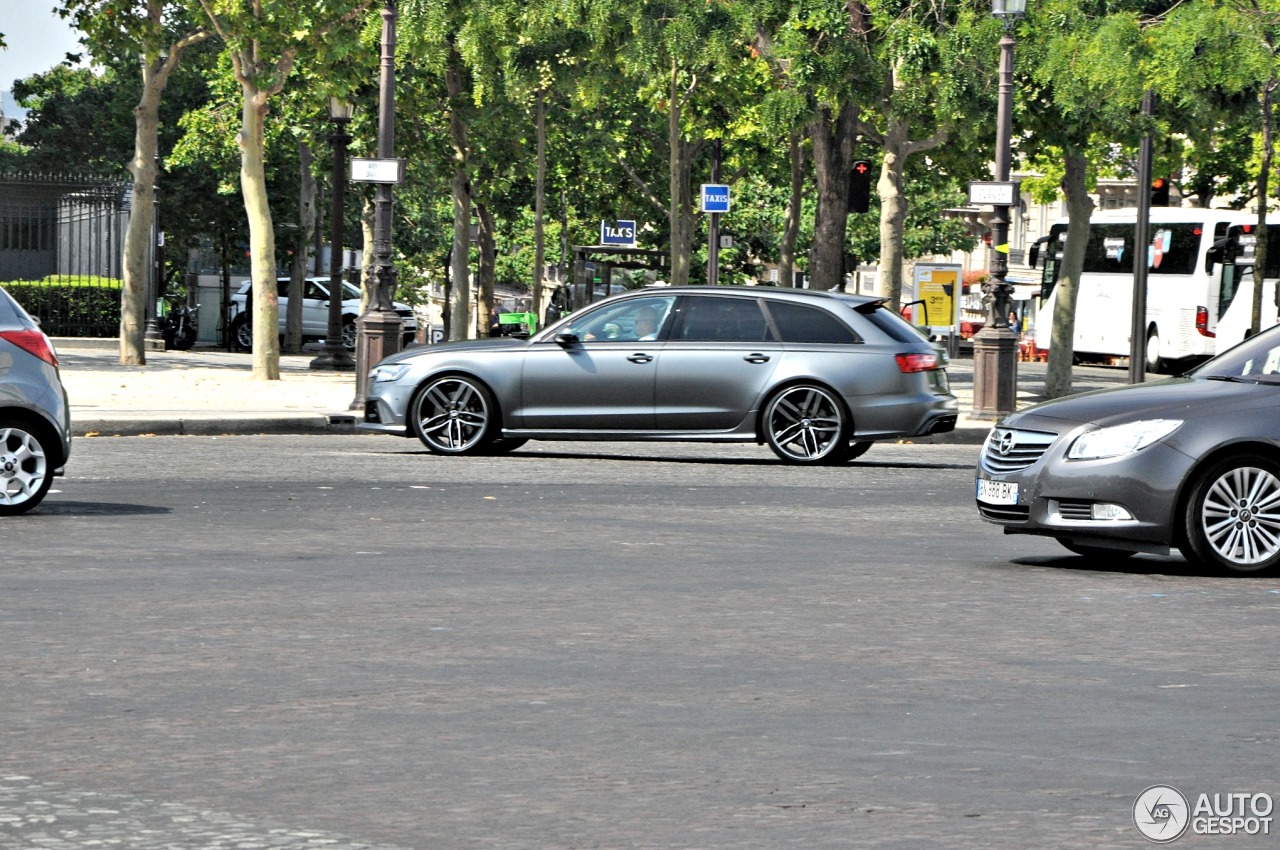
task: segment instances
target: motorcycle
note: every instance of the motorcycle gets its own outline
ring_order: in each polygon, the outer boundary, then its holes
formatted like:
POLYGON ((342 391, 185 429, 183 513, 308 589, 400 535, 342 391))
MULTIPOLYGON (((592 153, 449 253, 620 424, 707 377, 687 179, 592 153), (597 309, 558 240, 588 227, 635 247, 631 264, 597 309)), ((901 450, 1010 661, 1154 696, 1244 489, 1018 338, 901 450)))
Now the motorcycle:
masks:
POLYGON ((170 304, 168 312, 161 320, 161 333, 165 343, 165 350, 175 349, 182 351, 190 350, 196 344, 198 333, 198 305, 192 306, 182 302, 175 301, 170 304))

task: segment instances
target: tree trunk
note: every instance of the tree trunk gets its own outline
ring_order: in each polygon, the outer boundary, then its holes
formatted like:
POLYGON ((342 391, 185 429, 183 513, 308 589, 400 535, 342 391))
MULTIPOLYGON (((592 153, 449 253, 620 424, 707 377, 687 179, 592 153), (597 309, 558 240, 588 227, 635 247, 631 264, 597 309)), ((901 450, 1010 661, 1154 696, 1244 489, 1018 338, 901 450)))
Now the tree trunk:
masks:
MULTIPOLYGON (((135 124, 135 151, 129 169, 134 179, 131 197, 131 209, 124 242, 124 277, 121 295, 120 365, 145 365, 145 327, 147 280, 152 272, 148 257, 154 220, 154 186, 157 172, 159 105, 170 75, 177 66, 185 49, 205 40, 209 34, 198 29, 170 45, 168 51, 158 50, 154 59, 143 57, 140 63, 142 78, 142 94, 134 110, 135 124)), ((156 33, 162 32, 160 24, 166 9, 162 3, 152 2, 146 5, 147 21, 156 33)))
POLYGON ((467 339, 471 325, 470 314, 469 243, 471 208, 471 191, 468 176, 468 127, 461 114, 462 94, 462 82, 461 57, 454 52, 445 74, 450 106, 449 122, 453 149, 453 171, 451 191, 454 220, 454 235, 451 259, 452 285, 449 297, 450 322, 449 341, 467 339))
MULTIPOLYGON (((880 218, 880 256, 878 286, 880 294, 889 297, 892 310, 900 310, 904 284, 911 276, 911 269, 905 268, 904 245, 905 222, 909 206, 903 183, 903 175, 908 158, 913 154, 933 149, 945 143, 948 137, 947 129, 938 129, 931 136, 913 141, 910 137, 910 121, 890 112, 886 117, 886 130, 881 140, 884 153, 881 172, 876 189, 881 203, 880 218)), ((893 89, 901 88, 896 72, 892 78, 893 89)))
MULTIPOLYGON (((1046 397, 1052 399, 1071 394, 1074 348, 1074 329, 1078 284, 1083 268, 1094 204, 1087 191, 1086 180, 1087 162, 1083 154, 1068 152, 1065 157, 1065 171, 1062 184, 1066 200, 1069 222, 1064 254, 1059 279, 1056 285, 1056 298, 1051 331, 1051 343, 1046 375, 1046 397)), ((1037 327, 1036 334, 1042 334, 1045 330, 1037 327)))
POLYGON ((149 261, 155 212, 154 206, 157 171, 159 104, 167 77, 156 64, 148 63, 144 60, 142 64, 143 92, 135 110, 135 154, 128 167, 133 177, 130 212, 124 243, 124 276, 121 294, 121 310, 119 364, 124 365, 146 365, 144 338, 148 281, 153 270, 149 261))
POLYGON ((779 284, 784 287, 794 287, 795 277, 795 253, 800 229, 805 171, 805 157, 802 134, 798 132, 791 132, 789 144, 790 178, 790 193, 784 216, 784 224, 780 247, 779 270, 779 284))
POLYGON ((858 112, 856 105, 843 104, 833 122, 829 105, 820 107, 818 117, 810 124, 818 198, 809 268, 809 288, 819 290, 829 290, 837 287, 843 279, 847 225, 849 180, 858 112))
POLYGON ((891 309, 898 312, 902 303, 904 253, 903 238, 908 202, 903 189, 903 172, 906 165, 908 128, 903 121, 891 120, 883 142, 884 155, 881 172, 876 188, 881 205, 880 214, 880 256, 878 282, 879 294, 889 296, 891 309))
POLYGON ((269 204, 264 165, 265 144, 264 119, 267 109, 267 97, 250 85, 243 84, 242 127, 239 136, 241 151, 241 187, 249 225, 253 299, 253 359, 252 378, 259 380, 279 380, 279 314, 273 225, 269 204))
POLYGON ((368 310, 372 295, 373 246, 375 233, 374 206, 371 198, 367 197, 363 199, 360 217, 362 240, 361 275, 361 298, 359 315, 364 315, 368 310))
POLYGON ((476 211, 479 224, 478 233, 478 250, 479 256, 476 276, 478 285, 477 322, 476 337, 488 337, 490 322, 494 315, 495 301, 494 295, 496 250, 495 248, 494 217, 486 204, 477 202, 476 211))
MULTIPOLYGON (((308 251, 316 229, 316 203, 317 189, 315 177, 312 170, 313 156, 308 143, 299 139, 298 146, 300 173, 299 206, 299 217, 295 252, 292 257, 286 320, 286 329, 284 351, 290 354, 300 354, 302 349, 302 315, 304 284, 308 266, 308 251)), ((335 256, 330 262, 341 262, 335 256)))
POLYGON ((546 143, 545 91, 540 89, 536 94, 535 109, 535 121, 537 144, 537 156, 535 186, 535 251, 530 310, 541 325, 543 288, 543 272, 545 265, 545 229, 544 225, 545 209, 546 143))
POLYGON ((679 88, 677 64, 672 60, 669 83, 668 135, 669 139, 670 199, 669 214, 671 237, 671 285, 680 286, 689 284, 694 224, 693 220, 691 180, 692 162, 692 146, 681 140, 681 95, 679 88))

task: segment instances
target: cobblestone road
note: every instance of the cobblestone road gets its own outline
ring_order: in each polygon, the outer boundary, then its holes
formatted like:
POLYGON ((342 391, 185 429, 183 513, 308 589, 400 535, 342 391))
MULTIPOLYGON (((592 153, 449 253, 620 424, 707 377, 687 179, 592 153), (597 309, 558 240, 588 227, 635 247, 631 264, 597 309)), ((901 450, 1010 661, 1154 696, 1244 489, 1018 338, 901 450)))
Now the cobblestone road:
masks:
MULTIPOLYGON (((1184 792, 1275 793, 1280 667, 1273 663, 1280 585, 1275 579, 1214 577, 1177 558, 1140 557, 1119 565, 1075 557, 1051 541, 1004 536, 979 521, 973 506, 973 446, 885 446, 842 468, 788 469, 757 446, 537 445, 497 458, 441 459, 395 437, 83 438, 66 477, 36 513, 3 521, 8 556, 0 568, 0 778, 0 850, 204 850, 317 847, 422 850, 1027 850, 1146 847, 1132 823, 1132 802, 1146 786, 1168 782, 1184 792)), ((1177 847, 1252 850, 1265 839, 1186 836, 1177 847)))
POLYGON ((12 850, 84 850, 88 848, 120 848, 124 850, 192 850, 321 850, 402 850, 391 845, 367 843, 323 831, 262 825, 222 812, 199 809, 183 804, 70 788, 54 783, 45 783, 26 776, 0 775, 0 846, 12 850))

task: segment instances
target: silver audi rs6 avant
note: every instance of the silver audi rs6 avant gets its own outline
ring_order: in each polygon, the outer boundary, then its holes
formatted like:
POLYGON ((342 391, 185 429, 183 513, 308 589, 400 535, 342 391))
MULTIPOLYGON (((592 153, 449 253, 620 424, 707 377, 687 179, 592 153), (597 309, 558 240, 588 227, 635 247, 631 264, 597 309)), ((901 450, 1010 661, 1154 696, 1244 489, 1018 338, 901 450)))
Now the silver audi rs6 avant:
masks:
POLYGON ((517 448, 528 440, 633 440, 766 442, 783 461, 799 464, 837 463, 862 455, 873 441, 940 433, 955 429, 958 402, 948 389, 945 355, 915 328, 875 299, 844 294, 761 287, 701 287, 638 289, 588 305, 529 338, 499 338, 411 348, 381 361, 370 372, 362 429, 419 438, 431 452, 444 455, 495 453, 517 448))
POLYGON ((1074 553, 1096 556, 1127 556, 1140 552, 1170 554, 1175 547, 1191 560, 1219 570, 1242 573, 1273 571, 1280 565, 1280 325, 1247 340, 1183 376, 1135 386, 1086 393, 1037 405, 1005 417, 991 432, 980 454, 975 494, 980 515, 1009 533, 1052 536, 1074 553))

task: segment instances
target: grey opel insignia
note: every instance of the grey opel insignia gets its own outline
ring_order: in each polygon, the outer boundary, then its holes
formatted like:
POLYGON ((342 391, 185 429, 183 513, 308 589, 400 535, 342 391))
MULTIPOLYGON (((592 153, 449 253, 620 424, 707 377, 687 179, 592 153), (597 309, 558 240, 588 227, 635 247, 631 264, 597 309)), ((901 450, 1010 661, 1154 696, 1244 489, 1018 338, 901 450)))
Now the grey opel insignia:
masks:
POLYGON ((0 288, 0 515, 20 514, 32 509, 44 499, 55 475, 60 473, 70 454, 70 421, 67 397, 60 380, 57 357, 49 340, 36 323, 6 291, 0 288))
POLYGON ((1241 573, 1272 571, 1280 564, 1280 325, 1247 340, 1183 376, 1150 383, 1088 393, 1044 403, 1007 416, 991 431, 979 457, 976 489, 977 507, 983 519, 1003 526, 1006 533, 1052 536, 1074 553, 1096 556, 1126 556, 1141 552, 1169 554, 1176 548, 1190 559, 1216 569, 1241 573))
POLYGON ((431 452, 444 455, 493 453, 514 449, 528 440, 634 440, 766 442, 783 461, 799 464, 837 463, 862 455, 873 441, 953 431, 958 407, 948 387, 944 355, 926 337, 876 299, 842 294, 762 287, 704 287, 651 287, 604 299, 562 319, 528 339, 500 338, 412 348, 382 360, 371 372, 362 428, 421 440, 431 452))

